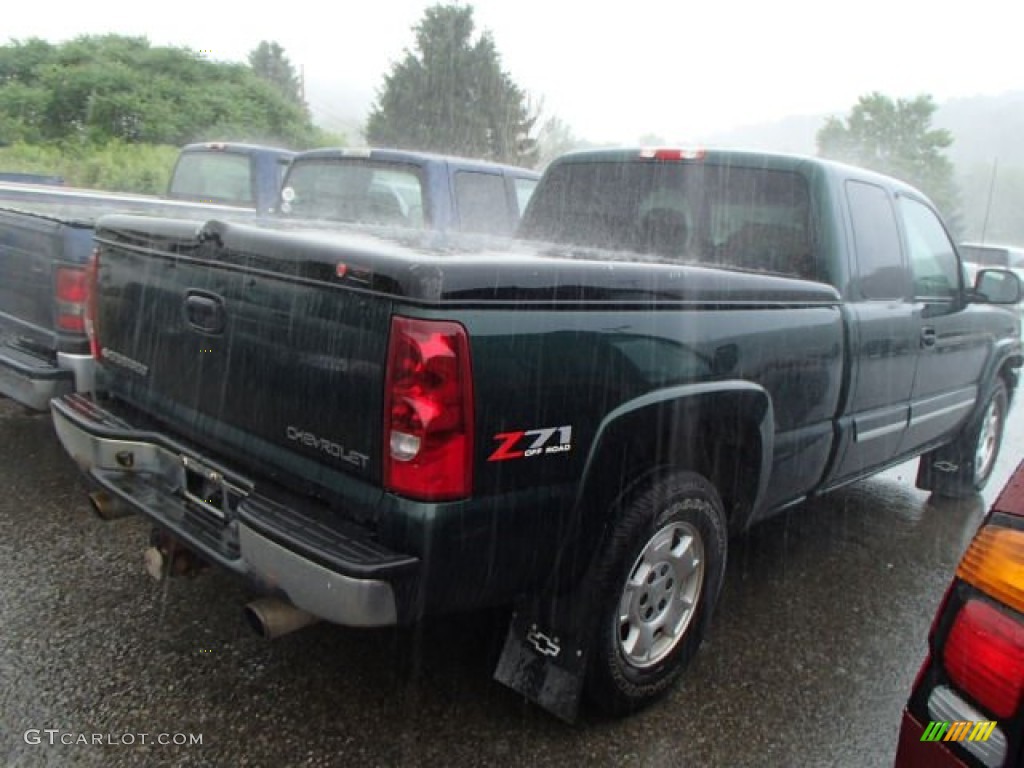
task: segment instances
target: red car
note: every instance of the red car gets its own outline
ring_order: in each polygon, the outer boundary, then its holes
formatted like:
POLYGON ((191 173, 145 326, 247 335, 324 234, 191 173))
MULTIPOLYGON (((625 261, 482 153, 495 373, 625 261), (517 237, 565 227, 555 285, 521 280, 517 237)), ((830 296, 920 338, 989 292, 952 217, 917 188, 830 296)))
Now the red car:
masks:
POLYGON ((961 560, 932 625, 929 637, 929 652, 916 679, 903 716, 895 764, 899 768, 945 768, 1015 766, 1024 764, 1024 709, 1021 702, 1024 691, 1024 466, 1022 462, 992 507, 961 560))

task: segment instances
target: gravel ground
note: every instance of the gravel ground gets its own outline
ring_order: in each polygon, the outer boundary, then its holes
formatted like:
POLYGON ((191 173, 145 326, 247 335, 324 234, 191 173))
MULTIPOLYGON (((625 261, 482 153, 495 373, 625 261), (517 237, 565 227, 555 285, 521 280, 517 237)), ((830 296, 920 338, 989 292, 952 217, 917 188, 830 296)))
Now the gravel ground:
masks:
POLYGON ((216 571, 158 583, 145 576, 141 562, 149 528, 136 516, 105 523, 91 512, 83 483, 54 436, 48 419, 0 398, 0 764, 7 766, 392 766, 569 766, 884 766, 892 763, 902 706, 923 655, 927 628, 955 564, 990 501, 1024 453, 1017 406, 996 475, 984 500, 939 504, 913 488, 914 463, 787 512, 732 541, 726 584, 711 635, 676 691, 648 710, 618 723, 587 716, 575 727, 565 726, 489 679, 502 637, 498 613, 451 617, 404 631, 355 631, 321 624, 269 643, 250 633, 239 609, 252 596, 235 579, 216 571), (201 736, 201 744, 155 744, 164 735, 201 736), (62 744, 97 734, 112 744, 62 744))

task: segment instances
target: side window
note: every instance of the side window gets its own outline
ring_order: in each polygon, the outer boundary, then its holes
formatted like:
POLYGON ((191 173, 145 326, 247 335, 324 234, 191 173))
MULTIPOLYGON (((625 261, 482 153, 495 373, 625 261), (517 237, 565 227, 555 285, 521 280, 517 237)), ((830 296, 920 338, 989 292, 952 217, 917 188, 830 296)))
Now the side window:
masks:
POLYGON ((888 195, 884 189, 873 184, 853 180, 846 182, 846 192, 852 223, 856 256, 859 291, 861 297, 868 300, 900 299, 906 297, 908 292, 908 275, 902 259, 899 232, 895 213, 888 195))
POLYGON ((955 249, 937 215, 925 205, 913 199, 900 197, 899 204, 907 239, 915 298, 952 299, 958 294, 960 287, 960 275, 955 249))
POLYGON ((254 200, 252 186, 252 175, 249 156, 232 152, 210 151, 196 151, 181 154, 172 178, 170 191, 172 196, 209 202, 233 204, 252 204, 254 200))
POLYGON ((502 235, 511 233, 513 226, 506 197, 504 180, 501 175, 466 171, 458 171, 455 177, 455 191, 462 231, 502 235))
POLYGON ((513 179, 518 209, 520 216, 524 212, 531 197, 538 183, 537 179, 514 177, 513 179))

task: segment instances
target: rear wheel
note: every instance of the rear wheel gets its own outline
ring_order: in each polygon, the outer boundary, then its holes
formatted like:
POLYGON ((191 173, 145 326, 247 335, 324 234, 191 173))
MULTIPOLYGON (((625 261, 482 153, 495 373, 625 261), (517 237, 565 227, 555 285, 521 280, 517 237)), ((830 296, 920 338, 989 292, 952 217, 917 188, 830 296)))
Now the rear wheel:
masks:
POLYGON ((599 563, 596 580, 598 613, 594 622, 593 651, 587 674, 587 695, 594 705, 611 715, 624 714, 643 707, 667 691, 697 651, 707 628, 724 576, 727 544, 725 518, 717 491, 706 479, 692 472, 679 472, 654 480, 627 505, 617 521, 599 563))

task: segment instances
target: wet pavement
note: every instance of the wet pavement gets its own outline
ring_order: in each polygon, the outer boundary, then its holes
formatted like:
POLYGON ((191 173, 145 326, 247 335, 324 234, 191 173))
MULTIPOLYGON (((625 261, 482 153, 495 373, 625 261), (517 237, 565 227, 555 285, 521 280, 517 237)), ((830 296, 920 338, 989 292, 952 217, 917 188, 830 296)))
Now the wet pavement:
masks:
POLYGON ((0 766, 328 766, 512 766, 891 766, 902 707, 924 652, 927 629, 954 567, 989 503, 1024 454, 1020 402, 1011 411, 1003 452, 985 497, 962 502, 935 500, 913 488, 915 462, 786 512, 732 542, 726 583, 711 634, 678 688, 652 708, 621 722, 587 717, 576 727, 565 726, 489 679, 501 635, 496 614, 454 617, 404 631, 353 631, 322 624, 268 643, 251 633, 240 610, 250 596, 240 583, 217 571, 157 584, 145 575, 141 559, 150 528, 136 517, 104 523, 91 511, 77 470, 64 455, 45 416, 0 401, 0 766), (199 735, 202 744, 173 744, 199 735))

